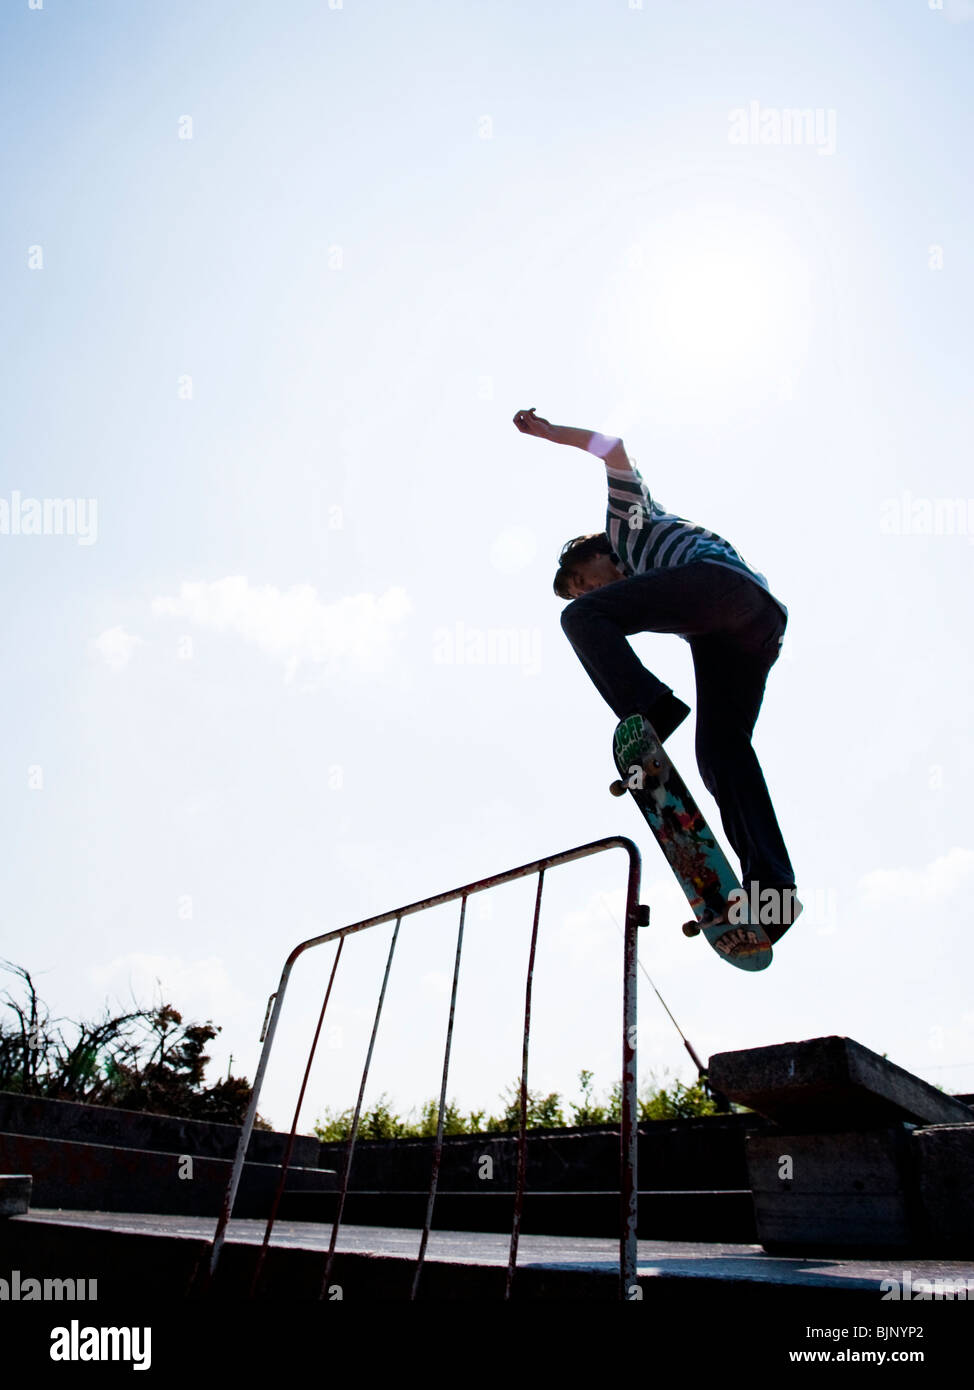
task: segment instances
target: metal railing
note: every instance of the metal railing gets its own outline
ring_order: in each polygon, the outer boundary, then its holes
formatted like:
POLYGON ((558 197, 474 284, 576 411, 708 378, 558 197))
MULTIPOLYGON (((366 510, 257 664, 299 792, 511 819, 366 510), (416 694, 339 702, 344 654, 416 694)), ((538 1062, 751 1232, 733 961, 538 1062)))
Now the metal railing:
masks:
POLYGON ((542 859, 304 941, 293 949, 284 965, 278 987, 269 999, 261 1036, 263 1046, 222 1209, 213 1238, 205 1284, 210 1285, 219 1262, 254 1125, 261 1090, 292 967, 301 955, 310 949, 337 940, 338 945, 300 1087, 277 1187, 250 1285, 251 1295, 255 1293, 281 1200, 308 1081, 346 938, 352 934, 395 920, 346 1151, 334 1222, 321 1282, 320 1297, 326 1297, 346 1197, 363 1100, 402 918, 459 899, 460 908, 449 1018, 446 1037, 432 1170, 425 1218, 410 1296, 417 1297, 432 1221, 443 1144, 450 1057, 467 900, 476 893, 534 874, 538 875, 525 993, 516 1192, 504 1298, 510 1298, 516 1263, 526 1176, 527 1081, 533 975, 545 873, 552 868, 615 848, 625 849, 629 859, 623 957, 622 1066, 620 1145, 620 1299, 627 1299, 636 1281, 637 1148, 636 1039, 637 928, 645 916, 639 902, 641 860, 637 846, 626 837, 612 836, 542 859))

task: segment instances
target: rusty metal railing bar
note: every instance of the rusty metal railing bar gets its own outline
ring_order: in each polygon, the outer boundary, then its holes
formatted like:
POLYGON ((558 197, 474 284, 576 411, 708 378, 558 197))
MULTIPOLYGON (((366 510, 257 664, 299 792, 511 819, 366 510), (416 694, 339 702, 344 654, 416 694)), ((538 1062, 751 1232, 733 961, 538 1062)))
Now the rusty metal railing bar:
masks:
POLYGON ((366 1059, 363 1070, 344 1162, 341 1186, 319 1295, 322 1300, 326 1297, 350 1176, 350 1170, 359 1127, 362 1106, 382 1010, 401 923, 401 917, 397 917, 389 949, 366 1059))
POLYGON ((637 1073, 637 1043, 638 925, 640 920, 639 889, 639 864, 631 859, 628 879, 624 947, 623 986, 622 1094, 620 1133, 621 1212, 620 1229, 620 1300, 626 1301, 637 1296, 637 1234, 638 1198, 637 1153, 638 1146, 637 1073))
POLYGON ((260 1249, 255 1264, 250 1286, 250 1298, 254 1297, 256 1292, 287 1177, 301 1110, 320 1035, 342 952, 345 938, 341 938, 338 945, 323 1000, 296 1104, 279 1178, 260 1249))
POLYGON ((477 893, 551 868, 615 848, 623 849, 629 857, 626 921, 623 1057, 624 1061, 621 1138, 622 1145, 623 1249, 627 1252, 621 1257, 622 1299, 635 1278, 636 1262, 635 1209, 636 1191, 635 1002, 636 980, 635 964, 640 854, 636 844, 626 836, 609 836, 380 914, 298 943, 286 959, 277 989, 271 997, 270 1020, 265 1016, 261 1052, 231 1174, 212 1241, 209 1265, 201 1281, 201 1292, 209 1286, 218 1266, 253 1129, 266 1071, 283 1005, 291 970, 300 956, 311 948, 405 916, 477 893))
POLYGON ((520 1092, 520 1110, 516 1183, 511 1240, 504 1296, 505 1300, 510 1300, 517 1255, 526 1178, 528 1067, 532 987, 544 876, 543 868, 539 873, 526 980, 524 1025, 522 1047, 522 1068, 520 1092))
POLYGON ((463 937, 467 900, 465 893, 461 899, 461 904, 450 1007, 445 1045, 437 1128, 427 1208, 410 1295, 410 1301, 416 1301, 431 1226, 437 1185, 442 1154, 447 1098, 448 1076, 463 937))
POLYGON ((635 863, 640 863, 638 847, 626 836, 610 836, 573 849, 540 859, 518 867, 378 915, 307 940, 296 946, 287 959, 282 975, 282 986, 286 981, 291 967, 306 950, 344 935, 349 935, 371 927, 438 906, 536 873, 543 868, 548 869, 617 847, 626 850, 630 857, 635 856, 635 863))
POLYGON ((274 1001, 269 1023, 265 1014, 262 1049, 255 1076, 250 1101, 238 1144, 233 1166, 212 1243, 209 1264, 200 1281, 201 1291, 205 1291, 212 1282, 221 1254, 227 1228, 238 1189, 247 1150, 253 1130, 262 1086, 278 1022, 282 1008, 289 967, 285 967, 278 989, 272 997, 274 1001))

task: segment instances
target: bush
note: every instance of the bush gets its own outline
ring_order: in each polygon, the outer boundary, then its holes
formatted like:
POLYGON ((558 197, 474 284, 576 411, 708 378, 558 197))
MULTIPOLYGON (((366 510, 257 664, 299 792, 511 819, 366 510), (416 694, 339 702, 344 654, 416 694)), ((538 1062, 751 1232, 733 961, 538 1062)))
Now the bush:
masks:
MULTIPOLYGON (((183 1023, 182 1015, 168 1002, 113 1015, 107 1009, 98 1021, 67 1022, 70 1037, 39 996, 29 971, 20 966, 0 961, 0 967, 20 978, 24 987, 19 999, 6 990, 0 998, 15 1020, 0 1020, 0 1090, 58 1099, 241 1125, 250 1103, 252 1088, 245 1077, 228 1077, 206 1087, 203 1074, 210 1059, 204 1049, 221 1030, 211 1023, 183 1023)), ((270 1128, 259 1116, 255 1122, 257 1128, 270 1128)))
MULTIPOLYGON (((718 1109, 700 1080, 688 1086, 678 1080, 669 1088, 649 1085, 638 1101, 639 1121, 680 1119, 716 1114, 718 1109)), ((418 1121, 411 1120, 412 1110, 403 1119, 392 1111, 390 1098, 384 1092, 370 1110, 362 1110, 357 1138, 384 1139, 436 1136, 439 1101, 433 1097, 422 1104, 418 1121)), ((484 1133, 518 1134, 521 1121, 520 1082, 517 1078, 502 1094, 503 1107, 499 1114, 486 1118, 483 1109, 464 1116, 454 1100, 446 1102, 444 1118, 444 1135, 484 1133)), ((570 1102, 572 1126, 595 1125, 617 1126, 622 1119, 622 1082, 614 1083, 606 1100, 600 1104, 592 1095, 593 1072, 583 1069, 579 1075, 581 1102, 570 1102)), ((567 1127, 559 1093, 543 1095, 529 1091, 526 1098, 526 1129, 553 1129, 567 1127)), ((339 1112, 326 1110, 324 1118, 315 1124, 314 1133, 324 1142, 343 1142, 351 1136, 354 1108, 339 1112)))
POLYGON ((675 1082, 671 1089, 660 1088, 639 1102, 639 1120, 662 1120, 683 1119, 716 1114, 718 1109, 712 1098, 708 1095, 702 1082, 698 1081, 689 1086, 679 1081, 675 1082))

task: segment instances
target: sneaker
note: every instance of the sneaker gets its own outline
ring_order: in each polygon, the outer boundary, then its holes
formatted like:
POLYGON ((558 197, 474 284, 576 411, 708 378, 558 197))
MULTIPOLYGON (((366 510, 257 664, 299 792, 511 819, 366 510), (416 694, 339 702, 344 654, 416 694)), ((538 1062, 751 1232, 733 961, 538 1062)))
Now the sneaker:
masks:
POLYGON ((797 897, 794 885, 756 884, 752 882, 744 885, 745 894, 740 913, 744 922, 751 922, 752 896, 758 913, 757 921, 773 945, 777 943, 803 911, 803 905, 797 897), (762 920, 770 905, 776 909, 773 914, 778 919, 771 923, 762 920), (780 894, 777 903, 769 903, 764 894, 770 891, 780 894))
POLYGON ((651 705, 645 716, 652 725, 661 742, 665 741, 686 718, 690 712, 690 708, 669 690, 651 705))
POLYGON ((781 920, 777 923, 764 925, 764 929, 772 945, 776 944, 795 921, 803 910, 803 905, 797 896, 793 887, 784 890, 783 910, 778 914, 781 920))

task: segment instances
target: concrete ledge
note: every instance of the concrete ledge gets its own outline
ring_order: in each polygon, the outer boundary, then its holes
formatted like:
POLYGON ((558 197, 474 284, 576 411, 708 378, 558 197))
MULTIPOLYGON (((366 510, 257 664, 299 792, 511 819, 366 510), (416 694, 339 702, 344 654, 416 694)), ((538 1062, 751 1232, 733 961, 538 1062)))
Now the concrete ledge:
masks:
MULTIPOLYGON (((229 1161, 193 1157, 191 1171, 186 1162, 190 1156, 0 1134, 0 1166, 29 1169, 34 1177, 34 1206, 108 1212, 218 1216, 231 1169, 229 1161)), ((661 1239, 747 1241, 756 1237, 749 1189, 733 1190, 640 1191, 639 1230, 643 1236, 661 1239)), ((619 1191, 541 1190, 526 1192, 522 1219, 525 1232, 615 1237, 619 1234, 619 1191)), ((450 1190, 441 1175, 434 1211, 436 1229, 510 1231, 513 1215, 513 1194, 496 1182, 475 1191, 450 1190)), ((343 1220, 364 1225, 421 1227, 426 1213, 429 1174, 424 1187, 414 1191, 352 1189, 346 1196, 343 1220)), ((279 1213, 280 1219, 332 1224, 336 1210, 339 1176, 333 1170, 289 1168, 279 1213)), ((268 1214, 279 1179, 280 1166, 245 1164, 233 1215, 242 1218, 268 1214)))
MULTIPOLYGON (((171 1153, 183 1153, 233 1160, 241 1133, 239 1126, 58 1100, 0 1091, 0 1132, 171 1153)), ((282 1161, 288 1136, 282 1133, 254 1129, 246 1157, 253 1162, 273 1163, 282 1161)), ((320 1141, 314 1137, 296 1135, 291 1159, 297 1166, 316 1167, 319 1161, 320 1141)))
MULTIPOLYGON (((0 1092, 0 1133, 232 1161, 240 1135, 238 1127, 0 1092)), ((767 1126, 757 1116, 736 1114, 675 1121, 643 1122, 639 1128, 639 1169, 644 1188, 739 1189, 747 1185, 743 1138, 748 1131, 767 1126)), ((527 1150, 527 1189, 602 1190, 619 1185, 619 1127, 587 1126, 529 1132, 527 1150)), ((371 1140, 358 1138, 351 1177, 357 1189, 413 1191, 426 1189, 433 1166, 433 1138, 371 1140)), ((485 1133, 445 1137, 440 1174, 441 1186, 458 1191, 483 1192, 483 1157, 490 1157, 495 1185, 513 1190, 517 1172, 517 1135, 485 1133)), ((291 1160, 298 1167, 343 1171, 347 1145, 298 1135, 291 1160)), ((248 1162, 281 1163, 288 1136, 278 1132, 254 1131, 248 1150, 248 1162)))
POLYGON ((794 1133, 816 1130, 842 1131, 880 1129, 902 1120, 918 1124, 974 1124, 974 1110, 849 1038, 834 1036, 714 1055, 710 1060, 708 1072, 711 1084, 734 1101, 756 1111, 794 1133))
MULTIPOLYGON (((225 1160, 40 1138, 32 1136, 0 1134, 0 1168, 32 1174, 34 1206, 111 1212, 136 1211, 159 1214, 219 1215, 232 1164, 225 1160)), ((245 1163, 236 1205, 240 1216, 267 1215, 279 1180, 279 1165, 245 1163)), ((325 1170, 290 1167, 285 1192, 297 1189, 323 1191, 335 1187, 336 1175, 325 1170)))
POLYGON ((29 1210, 32 1186, 31 1174, 0 1174, 0 1217, 6 1217, 25 1214, 29 1210))
POLYGON ((910 1140, 915 1152, 918 1191, 925 1237, 935 1250, 967 1255, 974 1251, 974 1191, 971 1184, 974 1171, 974 1127, 965 1126, 937 1126, 915 1131, 910 1140))
POLYGON ((904 1125, 880 1131, 839 1134, 754 1136, 748 1140, 747 1151, 758 1239, 768 1252, 904 1252, 915 1247, 918 1234, 913 1212, 910 1134, 904 1125))

